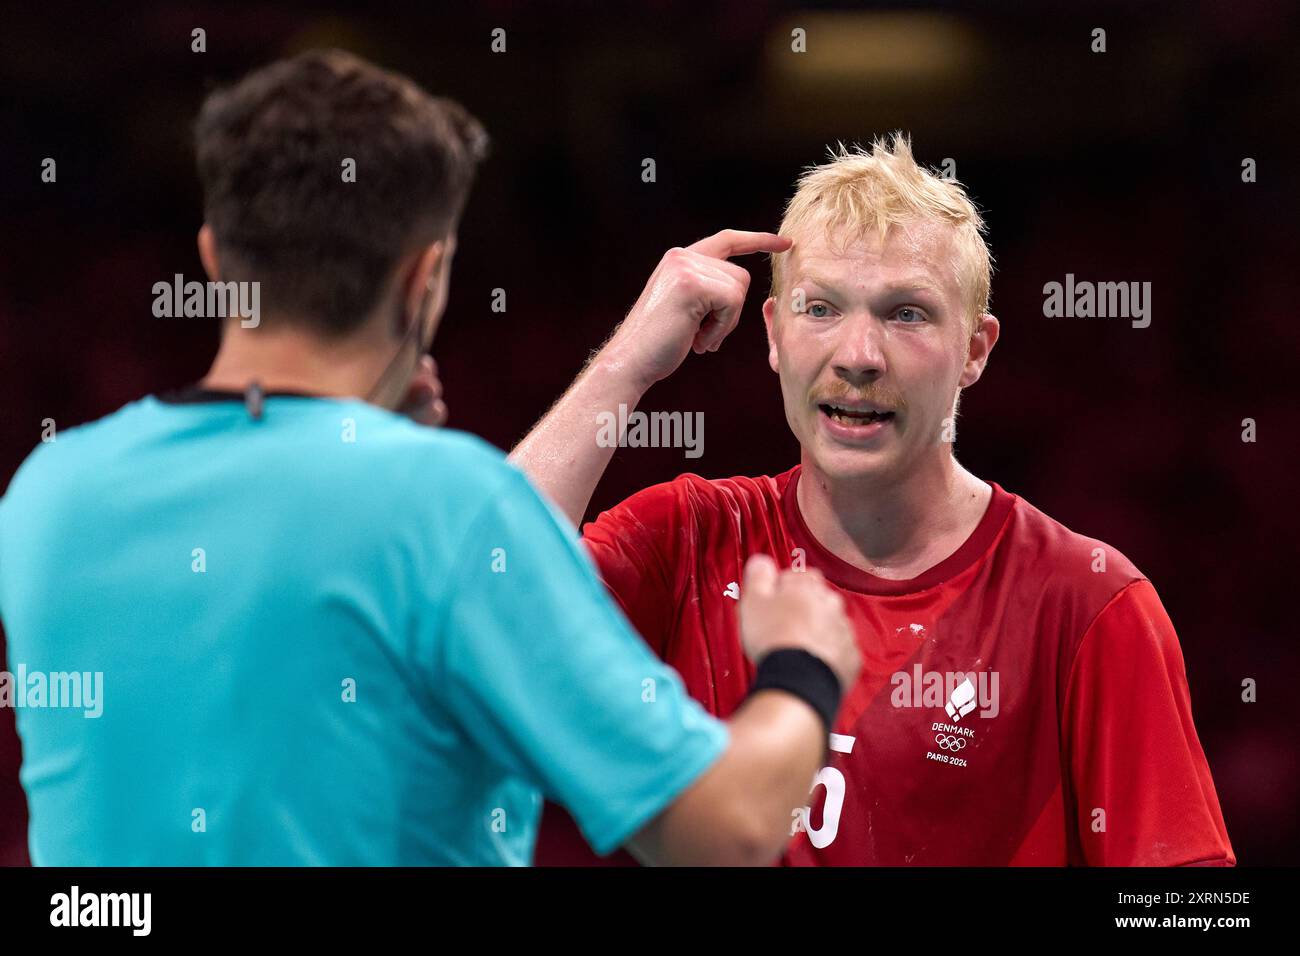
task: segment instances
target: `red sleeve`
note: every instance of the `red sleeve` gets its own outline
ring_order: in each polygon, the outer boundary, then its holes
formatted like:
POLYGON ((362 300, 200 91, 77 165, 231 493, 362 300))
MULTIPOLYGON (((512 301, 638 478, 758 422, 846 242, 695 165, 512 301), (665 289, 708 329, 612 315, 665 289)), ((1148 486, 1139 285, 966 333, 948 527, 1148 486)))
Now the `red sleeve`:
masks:
POLYGON ((1104 866, 1236 865, 1206 758, 1195 731, 1183 658, 1175 631, 1150 581, 1138 580, 1119 592, 1094 620, 1083 637, 1073 663, 1063 710, 1063 741, 1074 797, 1078 864, 1104 866))
POLYGON ((676 611, 681 591, 679 580, 687 563, 680 559, 693 539, 689 509, 685 502, 686 486, 682 480, 650 487, 630 497, 584 527, 583 537, 606 586, 630 621, 659 657, 664 657, 667 638, 679 616, 676 611))

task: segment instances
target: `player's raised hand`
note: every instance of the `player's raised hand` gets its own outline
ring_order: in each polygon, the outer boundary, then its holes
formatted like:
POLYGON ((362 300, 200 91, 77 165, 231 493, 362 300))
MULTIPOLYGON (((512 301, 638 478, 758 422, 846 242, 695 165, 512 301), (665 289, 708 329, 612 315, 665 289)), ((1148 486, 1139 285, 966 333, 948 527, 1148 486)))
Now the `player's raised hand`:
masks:
POLYGON ((646 388, 673 373, 692 349, 697 353, 716 350, 738 322, 750 282, 750 272, 728 259, 745 254, 788 251, 792 241, 771 233, 725 229, 686 248, 671 248, 662 258, 631 311, 606 347, 606 353, 617 358, 618 364, 646 388))
POLYGON ((741 638, 746 653, 756 665, 770 652, 784 648, 802 649, 817 656, 833 670, 846 691, 856 680, 860 666, 860 655, 840 595, 827 585, 818 570, 780 571, 771 557, 757 553, 749 559, 745 568, 739 605, 741 638))

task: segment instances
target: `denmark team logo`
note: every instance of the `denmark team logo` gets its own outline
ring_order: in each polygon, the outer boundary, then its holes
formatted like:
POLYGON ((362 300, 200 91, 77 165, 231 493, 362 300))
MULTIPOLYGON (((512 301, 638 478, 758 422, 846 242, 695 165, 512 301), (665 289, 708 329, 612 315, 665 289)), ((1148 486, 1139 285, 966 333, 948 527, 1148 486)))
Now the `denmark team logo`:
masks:
POLYGON ((946 711, 952 721, 959 722, 962 716, 970 712, 976 705, 976 689, 967 677, 961 684, 954 688, 946 704, 946 711))

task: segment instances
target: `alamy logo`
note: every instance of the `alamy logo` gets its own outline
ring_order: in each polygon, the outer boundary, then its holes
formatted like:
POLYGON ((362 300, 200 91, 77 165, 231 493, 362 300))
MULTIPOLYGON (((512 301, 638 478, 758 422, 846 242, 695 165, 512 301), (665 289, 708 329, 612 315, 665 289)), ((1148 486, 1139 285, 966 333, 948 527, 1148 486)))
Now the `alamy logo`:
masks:
POLYGON ((26 664, 20 663, 16 672, 0 670, 0 707, 32 709, 52 708, 61 709, 82 709, 84 718, 98 719, 103 713, 103 672, 28 672, 26 664))
POLYGON ((51 898, 50 925, 56 927, 130 927, 134 936, 148 936, 151 931, 151 893, 81 893, 78 885, 73 885, 68 893, 56 893, 51 898))
POLYGON ((1092 318, 1120 317, 1132 319, 1131 325, 1135 328, 1147 328, 1151 322, 1151 282, 1107 282, 1075 281, 1074 273, 1067 273, 1064 284, 1054 281, 1046 283, 1043 287, 1044 300, 1043 313, 1045 317, 1092 318))
POLYGON ((891 704, 897 708, 943 708, 951 721, 958 722, 978 706, 981 708, 978 715, 983 718, 996 717, 999 712, 999 675, 998 671, 958 672, 923 671, 920 664, 915 664, 911 672, 899 671, 891 676, 891 704))
POLYGON ((626 403, 620 403, 617 412, 603 411, 597 414, 595 421, 600 426, 596 439, 598 447, 652 447, 685 448, 685 458, 699 458, 703 453, 704 430, 703 413, 663 412, 646 413, 641 411, 629 412, 626 403))
POLYGON ((256 328, 260 323, 260 283, 256 281, 246 282, 212 282, 184 281, 184 275, 177 273, 172 284, 162 281, 153 284, 152 290, 154 294, 153 315, 159 318, 195 317, 200 318, 220 318, 239 316, 242 328, 256 328))

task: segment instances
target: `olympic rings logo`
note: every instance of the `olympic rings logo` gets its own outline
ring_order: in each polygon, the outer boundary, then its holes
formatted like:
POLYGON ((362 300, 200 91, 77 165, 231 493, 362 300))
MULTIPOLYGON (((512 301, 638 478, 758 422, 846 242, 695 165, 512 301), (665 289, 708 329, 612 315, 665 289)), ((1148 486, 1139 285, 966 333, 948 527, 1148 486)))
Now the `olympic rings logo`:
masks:
POLYGON ((935 741, 939 748, 945 750, 960 751, 965 747, 967 742, 965 738, 952 735, 936 734, 935 741))

